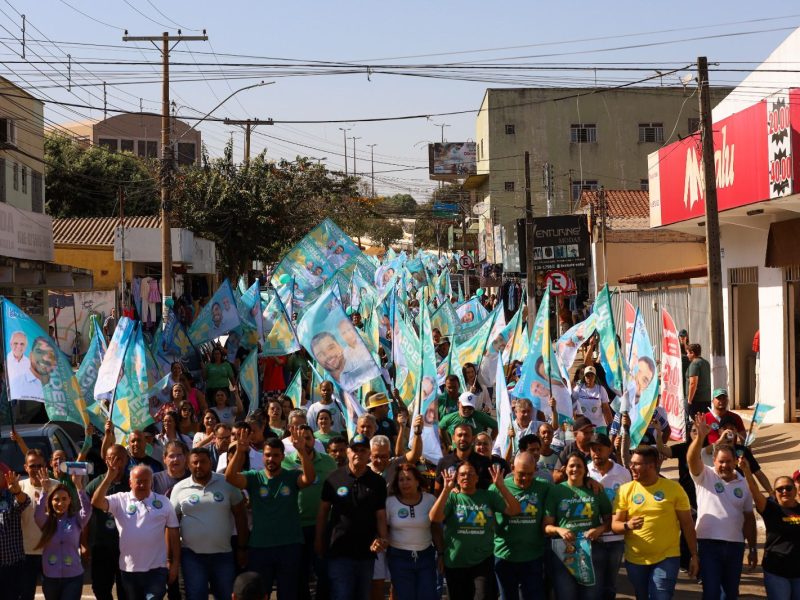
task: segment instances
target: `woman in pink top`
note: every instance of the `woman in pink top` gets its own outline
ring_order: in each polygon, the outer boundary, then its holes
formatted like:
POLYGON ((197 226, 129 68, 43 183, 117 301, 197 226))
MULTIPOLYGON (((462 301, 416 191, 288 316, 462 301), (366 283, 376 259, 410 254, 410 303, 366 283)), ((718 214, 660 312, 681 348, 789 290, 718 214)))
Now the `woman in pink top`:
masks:
POLYGON ((83 579, 83 569, 79 552, 81 531, 88 523, 91 516, 92 508, 89 498, 83 488, 81 475, 73 475, 72 480, 78 493, 78 507, 72 502, 69 490, 62 484, 57 485, 50 494, 42 494, 37 503, 34 515, 35 522, 42 531, 42 537, 37 548, 42 548, 43 584, 43 592, 46 600, 80 600, 82 591, 83 579))

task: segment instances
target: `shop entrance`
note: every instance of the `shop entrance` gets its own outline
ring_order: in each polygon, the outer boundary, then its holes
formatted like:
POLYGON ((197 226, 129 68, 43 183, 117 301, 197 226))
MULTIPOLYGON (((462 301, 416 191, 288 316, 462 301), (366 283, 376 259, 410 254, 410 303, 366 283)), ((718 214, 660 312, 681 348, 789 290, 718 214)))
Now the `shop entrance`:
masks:
POLYGON ((732 388, 729 392, 733 408, 742 409, 753 405, 756 400, 756 354, 753 350, 754 337, 759 328, 758 272, 757 267, 730 269, 729 280, 731 284, 732 298, 732 345, 731 378, 732 388))
POLYGON ((790 414, 786 416, 793 422, 800 421, 800 383, 799 379, 800 373, 800 343, 797 342, 800 335, 800 266, 792 269, 787 269, 787 283, 786 287, 787 293, 787 355, 788 387, 790 414))

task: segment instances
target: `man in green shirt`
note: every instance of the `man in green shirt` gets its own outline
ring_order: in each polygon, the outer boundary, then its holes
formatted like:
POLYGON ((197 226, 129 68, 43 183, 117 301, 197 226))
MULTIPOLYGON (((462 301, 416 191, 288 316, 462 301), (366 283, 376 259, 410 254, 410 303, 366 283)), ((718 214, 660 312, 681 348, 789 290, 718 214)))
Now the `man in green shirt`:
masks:
MULTIPOLYGON (((272 589, 273 580, 277 580, 278 598, 296 598, 303 539, 298 500, 300 490, 313 485, 316 475, 313 462, 307 453, 298 453, 303 472, 283 470, 282 463, 285 457, 283 443, 276 438, 266 439, 263 451, 263 469, 240 472, 250 447, 250 431, 242 430, 239 434, 233 457, 225 469, 225 480, 239 489, 247 489, 252 510, 253 524, 249 539, 248 558, 248 570, 256 571, 262 575, 267 589, 272 589)), ((295 447, 303 444, 299 427, 291 427, 291 440, 295 447)))
POLYGON ((497 421, 487 414, 481 411, 476 411, 476 396, 470 392, 466 392, 459 395, 458 406, 458 412, 450 413, 446 415, 440 420, 439 425, 443 439, 446 440, 448 446, 456 426, 463 423, 469 424, 475 433, 483 431, 491 431, 493 440, 497 434, 497 421))
POLYGON ((445 392, 437 396, 438 416, 440 422, 446 414, 457 412, 460 387, 460 382, 457 375, 448 375, 445 380, 444 388, 445 392))
POLYGON ((708 361, 701 357, 701 348, 700 344, 692 343, 687 346, 687 358, 691 361, 686 371, 687 391, 687 398, 689 409, 689 414, 688 416, 691 420, 695 414, 709 412, 711 405, 711 380, 710 365, 708 361))
POLYGON ((303 546, 299 572, 299 599, 310 600, 311 596, 309 589, 310 575, 313 567, 317 582, 317 594, 321 597, 327 597, 328 584, 327 571, 322 558, 314 554, 314 546, 316 527, 316 519, 321 500, 322 485, 332 471, 338 468, 335 460, 329 455, 317 452, 314 448, 314 436, 311 427, 307 425, 301 425, 297 427, 300 434, 300 445, 295 447, 295 451, 288 453, 281 464, 283 469, 290 471, 302 468, 301 452, 312 462, 316 476, 312 485, 300 490, 298 497, 298 505, 303 537, 303 546))
MULTIPOLYGON (((542 518, 548 494, 554 486, 546 482, 536 479, 536 458, 530 452, 520 452, 514 460, 513 476, 505 478, 506 489, 520 502, 521 513, 515 516, 509 517, 499 511, 496 515, 497 523, 494 542, 495 574, 500 588, 501 598, 543 598, 543 559, 546 541, 542 528, 542 518)), ((489 490, 497 490, 496 486, 492 485, 489 490)))

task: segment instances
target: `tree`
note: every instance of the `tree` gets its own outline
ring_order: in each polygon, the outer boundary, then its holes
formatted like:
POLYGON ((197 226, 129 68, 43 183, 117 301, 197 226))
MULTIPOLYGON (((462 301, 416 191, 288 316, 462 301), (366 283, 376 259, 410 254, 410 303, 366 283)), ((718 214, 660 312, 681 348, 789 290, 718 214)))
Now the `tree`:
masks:
POLYGON ((293 161, 269 162, 263 152, 243 166, 235 164, 232 157, 232 147, 229 143, 222 158, 210 159, 204 148, 201 166, 177 172, 172 215, 177 225, 185 227, 199 235, 216 243, 220 271, 230 279, 248 270, 250 261, 257 260, 273 263, 312 228, 328 216, 346 229, 359 219, 363 212, 359 199, 355 197, 356 178, 328 172, 325 167, 303 157, 293 161))
POLYGON ((112 152, 100 146, 82 147, 69 138, 61 135, 48 135, 45 139, 46 212, 55 218, 72 217, 107 217, 117 214, 120 187, 126 194, 125 212, 129 215, 151 215, 157 213, 160 204, 157 167, 157 161, 147 161, 126 152, 112 152))

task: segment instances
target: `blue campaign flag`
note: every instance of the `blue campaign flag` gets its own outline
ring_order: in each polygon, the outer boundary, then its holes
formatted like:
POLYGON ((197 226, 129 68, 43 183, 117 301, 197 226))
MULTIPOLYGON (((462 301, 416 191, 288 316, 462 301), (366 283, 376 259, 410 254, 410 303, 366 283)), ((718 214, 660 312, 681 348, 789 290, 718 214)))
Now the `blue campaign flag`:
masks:
POLYGON ((192 323, 188 332, 189 338, 196 347, 205 342, 213 340, 240 326, 241 320, 235 298, 229 281, 226 278, 192 323))
POLYGON ((297 327, 297 336, 300 342, 331 377, 335 383, 345 391, 352 392, 371 380, 380 376, 380 371, 369 350, 343 309, 341 302, 331 289, 322 294, 316 302, 306 310, 297 327))
POLYGON ((90 405, 94 397, 94 388, 103 359, 107 348, 104 336, 96 319, 92 319, 93 335, 86 353, 77 372, 76 377, 85 402, 90 405))
POLYGON ((641 312, 637 308, 631 346, 631 355, 629 365, 629 377, 626 377, 627 409, 631 420, 630 435, 631 448, 638 446, 649 425, 658 402, 658 379, 653 348, 649 338, 641 312))
POLYGON ((111 393, 115 390, 119 382, 124 358, 129 344, 134 334, 135 324, 131 319, 123 316, 119 320, 116 328, 106 351, 98 372, 93 394, 94 398, 106 397, 110 398, 111 393))

